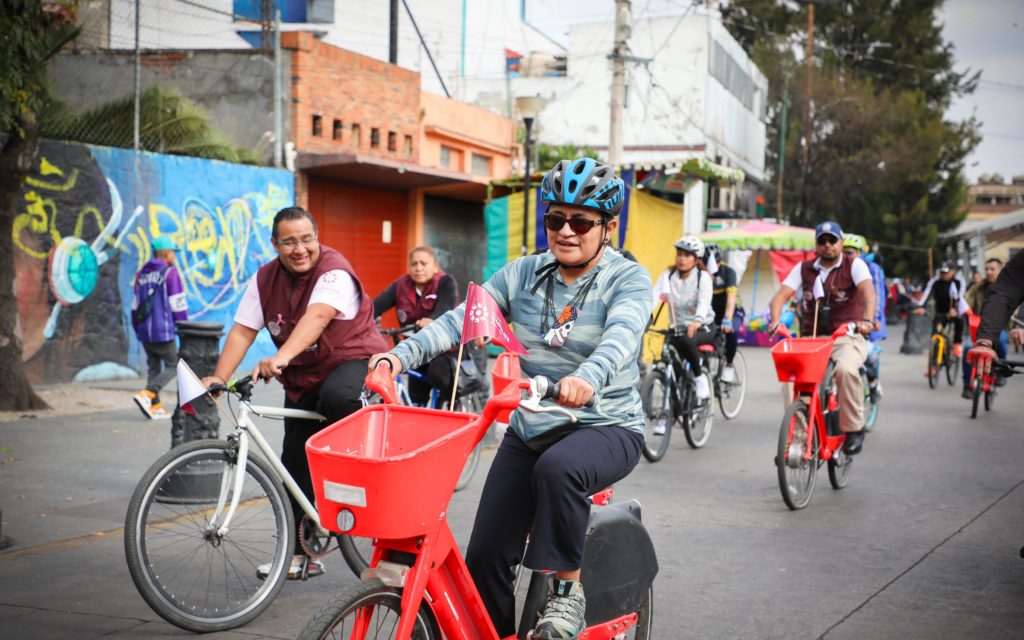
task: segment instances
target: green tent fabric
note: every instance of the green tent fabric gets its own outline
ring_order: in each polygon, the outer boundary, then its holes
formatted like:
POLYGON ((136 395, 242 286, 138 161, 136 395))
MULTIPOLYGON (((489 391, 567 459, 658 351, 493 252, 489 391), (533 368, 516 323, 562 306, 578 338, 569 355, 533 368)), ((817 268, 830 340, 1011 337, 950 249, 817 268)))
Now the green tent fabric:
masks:
POLYGON ((792 250, 813 251, 815 246, 814 233, 813 229, 757 221, 740 227, 706 232, 699 235, 704 242, 717 244, 724 249, 754 250, 758 249, 775 250, 792 250))

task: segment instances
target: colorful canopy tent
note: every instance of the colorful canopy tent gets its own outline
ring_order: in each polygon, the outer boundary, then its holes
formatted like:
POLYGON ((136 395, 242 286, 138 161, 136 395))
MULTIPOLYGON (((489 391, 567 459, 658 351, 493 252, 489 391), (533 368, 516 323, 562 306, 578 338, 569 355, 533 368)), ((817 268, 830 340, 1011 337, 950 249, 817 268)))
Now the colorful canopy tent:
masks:
POLYGON ((790 270, 799 262, 812 257, 815 243, 813 229, 781 225, 759 221, 733 228, 707 232, 700 236, 706 243, 715 243, 727 251, 726 262, 737 271, 739 296, 741 303, 747 311, 746 326, 740 333, 744 344, 767 344, 767 337, 757 333, 763 329, 770 299, 790 270))

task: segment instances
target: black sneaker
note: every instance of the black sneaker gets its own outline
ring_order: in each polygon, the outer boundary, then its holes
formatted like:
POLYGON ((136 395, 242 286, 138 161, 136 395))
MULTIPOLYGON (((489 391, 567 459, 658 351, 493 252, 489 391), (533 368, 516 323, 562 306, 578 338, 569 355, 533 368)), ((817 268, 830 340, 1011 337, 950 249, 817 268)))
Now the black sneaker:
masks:
POLYGON ((582 586, 578 581, 566 581, 555 578, 552 583, 552 589, 541 617, 531 637, 540 640, 568 640, 577 638, 586 626, 585 619, 585 611, 586 603, 582 586))
POLYGON ((861 431, 847 433, 844 443, 844 451, 846 454, 851 456, 860 453, 863 447, 864 433, 861 431))
POLYGON ((965 387, 962 392, 961 397, 969 400, 973 399, 973 390, 969 387, 965 387))

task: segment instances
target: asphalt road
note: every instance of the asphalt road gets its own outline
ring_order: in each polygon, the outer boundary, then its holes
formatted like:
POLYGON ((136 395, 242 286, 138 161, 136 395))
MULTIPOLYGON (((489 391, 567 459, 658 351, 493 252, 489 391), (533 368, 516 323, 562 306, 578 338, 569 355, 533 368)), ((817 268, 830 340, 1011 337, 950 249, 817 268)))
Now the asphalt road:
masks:
MULTIPOLYGON (((1017 553, 1024 542, 1024 379, 1011 380, 997 399, 994 411, 972 422, 955 386, 929 390, 922 374, 923 357, 898 356, 892 344, 883 359, 884 398, 879 423, 853 467, 848 488, 835 492, 822 469, 812 503, 800 512, 789 512, 780 497, 772 460, 783 406, 767 351, 746 350, 751 376, 745 409, 734 422, 717 416, 709 444, 697 452, 689 449, 679 431, 666 458, 655 464, 643 463, 615 489, 617 499, 638 498, 658 552, 660 571, 655 584, 655 637, 666 640, 680 638, 901 638, 1024 638, 1024 562, 1017 553)), ((160 620, 135 592, 124 559, 121 527, 130 494, 147 465, 169 446, 168 423, 143 423, 133 407, 116 413, 0 423, 0 508, 3 512, 3 534, 14 538, 14 546, 0 553, 0 638, 168 638, 192 636, 160 620)), ((304 583, 290 582, 270 608, 246 627, 207 638, 293 638, 325 598, 354 580, 339 556, 329 556, 326 575, 304 583)), ((449 517, 458 538, 465 542, 489 457, 468 490, 454 496, 449 517)), ((276 446, 280 438, 278 424, 266 423, 266 434, 276 446)), ((279 402, 279 389, 264 390, 263 403, 279 402)))

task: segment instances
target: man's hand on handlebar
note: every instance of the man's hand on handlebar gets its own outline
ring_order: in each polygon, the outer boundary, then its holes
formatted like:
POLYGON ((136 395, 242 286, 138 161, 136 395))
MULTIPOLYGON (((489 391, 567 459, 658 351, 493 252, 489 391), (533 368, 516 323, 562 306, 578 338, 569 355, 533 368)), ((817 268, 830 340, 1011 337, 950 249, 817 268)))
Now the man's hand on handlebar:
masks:
POLYGON ((422 329, 431 323, 433 319, 428 317, 424 317, 416 321, 415 324, 418 329, 422 329))
POLYGON ((255 368, 252 373, 253 377, 262 378, 265 383, 269 383, 270 379, 281 374, 288 365, 291 360, 278 354, 262 359, 255 368))
POLYGON ((1019 328, 1015 328, 1010 331, 1009 337, 1011 342, 1015 345, 1020 346, 1024 345, 1024 329, 1019 328))
POLYGON ((202 378, 200 381, 203 386, 210 390, 209 393, 214 397, 219 397, 223 388, 226 388, 228 382, 219 376, 215 375, 211 375, 202 378))
POLYGON ((595 389, 585 379, 575 376, 568 376, 559 380, 560 393, 556 401, 561 405, 571 408, 580 408, 588 403, 595 393, 595 389))
POLYGON ((394 355, 385 352, 373 355, 370 359, 368 368, 371 372, 377 368, 380 364, 384 363, 390 365, 391 373, 392 377, 396 377, 404 370, 401 361, 394 355))

